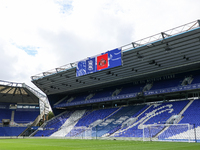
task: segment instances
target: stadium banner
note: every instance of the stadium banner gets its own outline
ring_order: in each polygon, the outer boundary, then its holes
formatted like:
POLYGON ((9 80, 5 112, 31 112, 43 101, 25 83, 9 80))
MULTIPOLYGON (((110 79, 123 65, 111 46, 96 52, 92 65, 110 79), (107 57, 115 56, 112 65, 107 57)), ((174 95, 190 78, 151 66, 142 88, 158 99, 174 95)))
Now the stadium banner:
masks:
POLYGON ((92 73, 97 71, 96 70, 95 62, 96 64, 95 60, 96 62, 95 58, 94 56, 94 58, 90 58, 86 60, 86 74, 92 73))
POLYGON ((97 57, 97 69, 98 71, 104 69, 108 68, 108 53, 98 56, 97 57))
MULTIPOLYGON (((82 101, 74 102, 73 101, 69 103, 59 104, 54 106, 54 108, 61 107, 71 106, 83 104, 87 104, 100 102, 109 101, 113 101, 123 99, 129 98, 133 98, 138 96, 138 95, 137 91, 136 93, 132 93, 120 95, 110 97, 106 97, 94 99, 92 99, 85 101, 86 100, 82 101)), ((159 94, 174 92, 184 91, 187 90, 196 89, 200 89, 200 85, 198 82, 197 84, 193 84, 184 86, 168 88, 155 90, 152 90, 144 92, 144 96, 159 94)))
POLYGON ((76 71, 76 75, 77 77, 80 76, 86 75, 86 61, 84 60, 80 61, 77 63, 76 71))
POLYGON ((76 72, 76 77, 82 76, 85 75, 96 72, 107 69, 115 67, 120 66, 122 65, 121 48, 117 48, 115 49, 94 57, 85 59, 86 60, 82 60, 77 63, 76 72))

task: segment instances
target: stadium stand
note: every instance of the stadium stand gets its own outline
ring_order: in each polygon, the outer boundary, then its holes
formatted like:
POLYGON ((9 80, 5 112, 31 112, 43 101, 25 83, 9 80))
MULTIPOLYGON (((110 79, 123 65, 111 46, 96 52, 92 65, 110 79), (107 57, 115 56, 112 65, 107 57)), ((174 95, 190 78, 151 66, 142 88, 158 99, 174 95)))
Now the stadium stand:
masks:
POLYGON ((146 111, 142 114, 140 116, 138 119, 139 121, 124 129, 123 129, 117 133, 115 134, 118 136, 129 136, 134 137, 134 136, 138 137, 142 137, 143 135, 142 125, 149 124, 165 124, 170 117, 174 114, 179 114, 179 113, 184 107, 188 102, 189 101, 180 101, 178 102, 168 103, 156 104, 151 105, 151 107, 146 111))
MULTIPOLYGON (((168 123, 172 124, 176 121, 180 123, 188 123, 188 120, 192 120, 191 124, 195 124, 199 126, 198 112, 192 118, 190 114, 188 118, 183 115, 193 108, 194 104, 198 110, 200 99, 194 101, 185 100, 183 101, 178 101, 161 103, 157 103, 149 105, 141 105, 131 106, 116 108, 102 109, 91 111, 85 111, 84 115, 77 120, 73 119, 77 122, 65 136, 66 137, 79 137, 85 130, 81 129, 82 126, 88 127, 92 128, 93 132, 93 136, 104 137, 108 136, 119 137, 143 137, 143 130, 142 126, 150 124, 164 124, 168 123), (181 116, 180 120, 173 119, 173 117, 178 115, 182 115, 181 116)), ((60 129, 60 128, 65 122, 73 112, 67 112, 60 116, 48 122, 46 126, 44 126, 45 130, 37 132, 35 136, 49 136, 60 129)), ((168 130, 164 131, 165 132, 158 136, 163 139, 164 138, 168 138, 173 135, 170 132, 170 127, 168 130)), ((153 134, 157 134, 163 130, 164 130, 164 127, 156 130, 153 134)), ((176 133, 177 134, 184 132, 185 129, 181 130, 177 130, 176 133)), ((65 124, 65 128, 69 128, 69 126, 65 124)))
MULTIPOLYGON (((97 101, 102 98, 106 98, 111 99, 116 96, 126 96, 126 94, 133 94, 134 92, 135 97, 139 94, 137 93, 142 93, 147 94, 152 92, 153 91, 158 91, 158 90, 163 93, 167 92, 166 91, 166 89, 170 91, 171 92, 170 90, 177 89, 184 86, 186 87, 188 85, 200 83, 200 80, 198 80, 198 75, 194 75, 198 72, 190 72, 189 71, 188 76, 185 77, 185 74, 176 74, 176 78, 174 74, 170 76, 166 79, 161 79, 158 81, 151 81, 151 83, 149 83, 146 81, 145 80, 146 83, 139 84, 135 84, 135 86, 133 83, 129 84, 122 85, 116 87, 116 86, 110 88, 111 90, 104 89, 103 88, 101 92, 97 92, 90 100, 91 101, 97 101), (114 91, 114 89, 117 89, 117 87, 121 90, 120 91, 117 95, 113 95, 114 91), (188 84, 188 80, 191 79, 191 80, 188 84), (189 76, 193 76, 192 78, 189 76), (185 82, 187 83, 183 83, 183 81, 185 82)), ((81 94, 76 98, 72 101, 68 102, 67 103, 71 103, 73 104, 77 102, 81 103, 81 101, 84 102, 86 98, 86 95, 93 94, 91 93, 85 93, 81 94)), ((56 107, 61 107, 66 106, 66 102, 65 100, 58 105, 53 106, 56 107)), ((70 97, 74 97, 76 96, 72 96, 70 97)))
POLYGON ((19 123, 26 123, 33 122, 37 117, 40 113, 40 111, 38 110, 32 111, 34 110, 19 111, 18 110, 16 111, 15 112, 14 122, 19 123), (24 115, 25 114, 27 115, 24 115))
POLYGON ((183 139, 183 135, 191 130, 187 128, 181 128, 181 125, 186 124, 193 125, 196 136, 191 139, 196 141, 200 140, 200 133, 199 129, 200 123, 198 117, 200 115, 199 106, 200 72, 199 67, 200 63, 198 57, 200 53, 199 49, 200 47, 200 21, 198 20, 187 24, 126 45, 116 49, 73 63, 33 76, 31 81, 46 94, 48 98, 53 111, 56 117, 42 125, 40 130, 35 131, 31 136, 42 136, 73 137, 81 138, 85 132, 91 131, 91 137, 112 138, 121 138, 128 137, 141 139, 144 135, 159 140, 172 140, 183 139), (121 59, 121 64, 117 61, 117 65, 112 62, 117 55, 117 60, 121 59), (81 63, 85 63, 87 67, 83 68, 76 67, 81 63), (147 132, 142 128, 152 126, 152 130, 147 132), (174 128, 176 124, 180 125, 178 130, 174 128), (84 75, 79 72, 80 69, 85 71, 84 75), (97 62, 92 66, 93 59, 97 62), (96 67, 96 70, 91 71, 90 69, 96 67), (118 53, 122 56, 118 58, 118 53))
POLYGON ((65 122, 73 112, 67 111, 60 115, 55 118, 54 118, 51 120, 50 120, 43 125, 43 129, 45 130, 39 130, 35 136, 48 136, 55 132, 59 130, 59 129, 65 122))
POLYGON ((40 115, 40 108, 39 104, 40 98, 44 98, 46 97, 25 84, 23 83, 17 83, 5 81, 0 81, 0 136, 16 136, 23 135, 22 133, 26 131, 28 133, 31 127, 32 126, 37 124, 40 119, 42 119, 42 115, 40 115))

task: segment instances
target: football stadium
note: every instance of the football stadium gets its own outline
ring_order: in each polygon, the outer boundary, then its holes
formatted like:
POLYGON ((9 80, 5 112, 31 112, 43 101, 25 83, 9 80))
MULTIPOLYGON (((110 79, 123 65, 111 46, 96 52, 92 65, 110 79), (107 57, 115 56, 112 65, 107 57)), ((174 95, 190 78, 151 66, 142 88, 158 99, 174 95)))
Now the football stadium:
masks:
POLYGON ((190 149, 199 149, 200 145, 200 64, 199 56, 200 54, 200 20, 197 20, 131 43, 123 46, 88 57, 66 65, 31 76, 32 83, 36 85, 42 92, 37 91, 23 83, 16 83, 5 81, 0 81, 0 138, 0 142, 3 149, 56 149, 148 149, 190 149), (49 110, 48 104, 49 104, 55 116, 51 120, 46 117, 49 110), (41 125, 37 124, 42 121, 41 125))

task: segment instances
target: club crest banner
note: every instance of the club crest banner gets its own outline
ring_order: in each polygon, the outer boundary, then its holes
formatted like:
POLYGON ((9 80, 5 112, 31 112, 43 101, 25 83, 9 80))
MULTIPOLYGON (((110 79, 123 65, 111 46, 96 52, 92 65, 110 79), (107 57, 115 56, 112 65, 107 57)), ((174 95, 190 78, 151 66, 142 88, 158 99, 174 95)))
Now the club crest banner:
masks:
POLYGON ((98 56, 97 57, 97 69, 98 71, 104 69, 108 68, 108 53, 98 56))
POLYGON ((96 67, 95 62, 96 64, 95 59, 96 58, 88 58, 90 59, 86 60, 86 72, 87 74, 91 73, 96 72, 96 67))
POLYGON ((90 58, 80 61, 77 63, 76 74, 77 77, 92 73, 107 69, 115 67, 120 66, 122 65, 121 56, 121 49, 117 48, 117 49, 112 50, 102 54, 95 57, 90 58))

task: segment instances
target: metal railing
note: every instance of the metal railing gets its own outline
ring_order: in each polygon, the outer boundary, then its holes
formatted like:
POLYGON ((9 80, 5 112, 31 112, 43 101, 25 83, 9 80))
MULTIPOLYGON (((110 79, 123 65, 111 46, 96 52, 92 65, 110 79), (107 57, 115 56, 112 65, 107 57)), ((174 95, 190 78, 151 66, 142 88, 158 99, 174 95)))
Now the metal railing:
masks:
MULTIPOLYGON (((159 33, 149 37, 136 41, 120 47, 118 47, 122 49, 122 52, 129 50, 132 50, 139 47, 145 46, 149 47, 153 46, 153 43, 157 41, 165 39, 169 37, 171 37, 175 35, 189 31, 200 27, 200 20, 198 20, 180 26, 166 31, 164 32, 159 33)), ((32 81, 37 80, 46 76, 54 74, 71 69, 76 67, 78 62, 79 61, 72 63, 53 69, 50 70, 36 75, 35 76, 31 76, 32 81)))
POLYGON ((19 83, 6 81, 0 80, 0 85, 14 87, 26 88, 33 93, 38 97, 41 98, 42 97, 46 97, 46 95, 42 93, 41 93, 38 91, 32 88, 24 83, 19 83))
POLYGON ((14 82, 4 81, 0 80, 0 85, 8 86, 17 87, 23 87, 23 84, 25 83, 18 83, 14 82))

